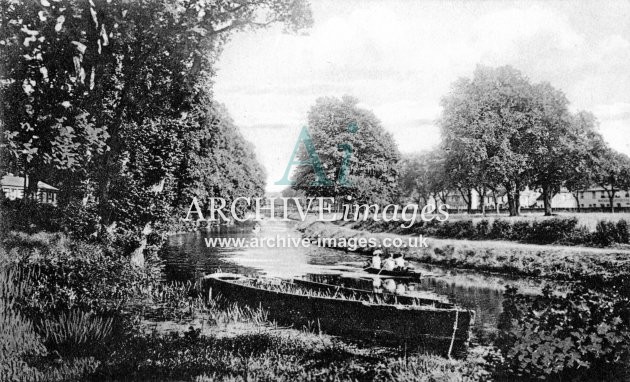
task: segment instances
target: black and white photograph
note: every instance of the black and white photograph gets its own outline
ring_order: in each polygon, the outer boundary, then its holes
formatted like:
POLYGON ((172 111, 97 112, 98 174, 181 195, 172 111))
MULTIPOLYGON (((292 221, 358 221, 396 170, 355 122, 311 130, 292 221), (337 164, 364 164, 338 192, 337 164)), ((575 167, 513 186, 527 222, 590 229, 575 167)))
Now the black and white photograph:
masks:
POLYGON ((495 381, 630 382, 630 0, 0 0, 0 381, 267 381, 495 381))

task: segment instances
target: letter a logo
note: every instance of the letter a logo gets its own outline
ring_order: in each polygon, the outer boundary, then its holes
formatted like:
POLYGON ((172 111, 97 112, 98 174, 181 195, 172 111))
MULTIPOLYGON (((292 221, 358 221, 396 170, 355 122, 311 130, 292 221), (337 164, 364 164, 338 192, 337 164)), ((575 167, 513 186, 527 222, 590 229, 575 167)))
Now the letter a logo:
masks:
POLYGON ((308 165, 313 168, 316 180, 312 182, 311 186, 329 186, 334 183, 326 177, 322 164, 318 155, 311 137, 306 127, 303 127, 301 131, 286 169, 284 175, 281 180, 274 183, 277 185, 294 185, 293 181, 289 180, 289 177, 292 166, 301 166, 308 165), (303 143, 306 149, 309 159, 304 161, 301 161, 296 158, 301 143, 303 143))

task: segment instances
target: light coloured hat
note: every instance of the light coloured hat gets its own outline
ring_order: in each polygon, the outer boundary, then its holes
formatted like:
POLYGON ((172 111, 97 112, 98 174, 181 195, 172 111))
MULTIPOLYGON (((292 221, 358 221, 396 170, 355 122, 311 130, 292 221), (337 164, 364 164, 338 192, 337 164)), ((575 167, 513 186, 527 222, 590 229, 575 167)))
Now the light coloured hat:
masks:
POLYGON ((375 250, 373 253, 373 255, 378 255, 383 254, 383 251, 381 250, 375 250))

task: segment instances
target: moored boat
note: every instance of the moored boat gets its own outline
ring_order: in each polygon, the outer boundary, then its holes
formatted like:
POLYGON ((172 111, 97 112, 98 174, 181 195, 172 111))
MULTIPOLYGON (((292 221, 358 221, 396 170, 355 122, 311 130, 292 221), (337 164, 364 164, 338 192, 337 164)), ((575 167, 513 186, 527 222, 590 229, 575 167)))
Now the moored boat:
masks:
POLYGON ((364 270, 369 273, 383 276, 414 279, 419 279, 423 276, 422 273, 417 271, 408 269, 404 270, 388 270, 375 268, 371 267, 364 268, 364 270))
POLYGON ((308 280, 295 278, 291 281, 295 284, 300 285, 316 290, 325 291, 332 293, 341 293, 344 295, 348 294, 357 298, 370 298, 375 296, 379 296, 386 301, 392 301, 399 304, 408 305, 432 305, 437 308, 446 309, 451 309, 456 308, 454 304, 448 302, 444 299, 428 298, 397 294, 384 291, 379 291, 353 288, 308 280))
POLYGON ((332 292, 319 290, 292 282, 280 281, 271 282, 255 278, 250 278, 236 274, 217 273, 205 276, 203 282, 205 295, 211 298, 219 295, 229 300, 255 308, 261 308, 267 311, 268 317, 282 325, 288 325, 299 328, 306 327, 317 327, 329 334, 344 336, 382 345, 405 347, 409 351, 428 352, 445 355, 456 355, 464 353, 470 337, 470 331, 474 321, 474 311, 461 309, 451 304, 442 305, 432 299, 429 304, 421 299, 400 301, 377 295, 359 294, 353 295, 343 291, 332 292))

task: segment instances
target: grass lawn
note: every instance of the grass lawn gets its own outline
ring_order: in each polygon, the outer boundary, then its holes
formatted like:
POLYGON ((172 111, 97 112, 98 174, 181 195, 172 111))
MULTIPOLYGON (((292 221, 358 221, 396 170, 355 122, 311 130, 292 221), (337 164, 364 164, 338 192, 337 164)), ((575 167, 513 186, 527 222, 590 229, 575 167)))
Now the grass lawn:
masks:
POLYGON ((630 221, 630 213, 626 212, 615 213, 595 212, 585 212, 581 213, 573 212, 560 212, 556 213, 552 216, 544 216, 544 212, 526 212, 520 216, 514 217, 510 217, 507 213, 503 214, 487 213, 485 217, 480 214, 449 214, 449 221, 468 220, 472 220, 476 223, 484 218, 492 223, 495 219, 504 219, 512 222, 519 221, 528 221, 548 219, 560 217, 576 217, 578 220, 578 224, 587 227, 589 231, 593 232, 598 221, 605 220, 615 222, 621 219, 630 221))

